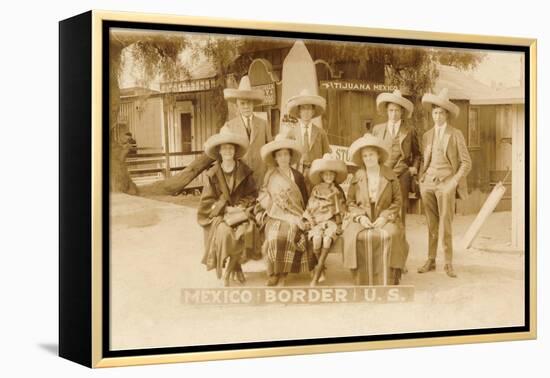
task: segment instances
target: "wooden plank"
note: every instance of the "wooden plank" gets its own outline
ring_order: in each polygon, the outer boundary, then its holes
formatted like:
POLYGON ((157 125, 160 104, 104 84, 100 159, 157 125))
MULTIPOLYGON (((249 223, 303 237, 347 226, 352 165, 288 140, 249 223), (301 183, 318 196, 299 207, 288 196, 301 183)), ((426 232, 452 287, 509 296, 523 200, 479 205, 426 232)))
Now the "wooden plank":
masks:
POLYGON ((149 164, 160 163, 164 163, 165 160, 162 158, 160 159, 156 158, 154 159, 134 160, 127 160, 126 163, 127 166, 144 165, 149 164))
POLYGON ((144 158, 161 157, 165 157, 166 155, 171 156, 182 156, 195 155, 199 155, 203 153, 202 149, 196 151, 184 152, 178 151, 180 152, 171 152, 167 154, 163 152, 161 153, 151 153, 137 154, 130 157, 134 158, 144 158))
POLYGON ((479 118, 480 138, 481 158, 479 162, 472 162, 475 164, 481 164, 485 167, 480 170, 480 187, 486 191, 488 190, 488 185, 490 181, 490 172, 496 169, 495 161, 496 147, 496 138, 495 134, 496 130, 496 123, 497 113, 495 105, 485 105, 483 106, 479 106, 479 118))

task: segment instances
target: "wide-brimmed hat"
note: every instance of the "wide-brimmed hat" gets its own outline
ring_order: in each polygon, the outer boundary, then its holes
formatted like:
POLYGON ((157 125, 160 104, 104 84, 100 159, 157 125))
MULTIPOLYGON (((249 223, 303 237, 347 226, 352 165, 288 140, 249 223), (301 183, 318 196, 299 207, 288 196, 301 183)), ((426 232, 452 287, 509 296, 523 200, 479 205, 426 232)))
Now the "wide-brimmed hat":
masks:
POLYGON ((363 162, 361 156, 361 152, 363 148, 368 147, 373 147, 377 149, 379 154, 379 160, 380 164, 386 161, 389 156, 389 147, 384 140, 369 133, 368 133, 354 141, 351 145, 348 152, 351 157, 351 161, 358 166, 362 166, 363 162))
POLYGON ((346 165, 344 161, 339 159, 330 153, 326 153, 321 159, 315 159, 312 163, 309 173, 309 178, 312 184, 316 185, 322 181, 321 176, 323 172, 327 171, 331 171, 336 174, 335 181, 338 184, 340 184, 346 180, 348 174, 346 165))
POLYGON ((212 159, 221 160, 221 157, 219 151, 219 147, 223 144, 233 144, 235 147, 235 160, 241 158, 246 152, 248 148, 249 144, 248 140, 245 136, 228 131, 223 129, 217 134, 215 134, 208 138, 204 145, 205 154, 212 158, 212 159))
POLYGON ((233 88, 228 88, 224 89, 224 97, 227 101, 231 102, 235 102, 237 99, 241 99, 253 101, 256 105, 264 101, 264 91, 256 89, 252 89, 250 82, 249 76, 242 76, 241 80, 237 89, 233 88))
POLYGON ((434 105, 445 109, 449 112, 451 118, 456 118, 459 114, 459 107, 455 104, 450 101, 448 95, 448 88, 443 88, 438 95, 430 93, 426 93, 422 98, 422 102, 423 106, 427 111, 431 111, 431 110, 434 105))
POLYGON ((291 150, 291 165, 299 162, 301 155, 301 149, 299 144, 290 134, 284 133, 279 133, 274 139, 274 140, 262 146, 260 152, 262 160, 267 164, 275 166, 276 164, 274 160, 274 152, 283 149, 287 149, 291 150))
POLYGON ((299 95, 291 97, 287 102, 287 106, 288 114, 295 118, 299 118, 299 114, 298 110, 300 105, 313 105, 314 109, 314 113, 313 118, 317 117, 323 114, 326 108, 326 100, 322 97, 313 92, 309 89, 303 89, 299 95))
POLYGON ((377 96, 376 101, 377 108, 380 113, 384 113, 385 107, 388 103, 393 103, 399 105, 405 109, 407 118, 411 118, 414 107, 413 103, 409 100, 402 96, 401 90, 395 90, 391 93, 382 93, 377 96))

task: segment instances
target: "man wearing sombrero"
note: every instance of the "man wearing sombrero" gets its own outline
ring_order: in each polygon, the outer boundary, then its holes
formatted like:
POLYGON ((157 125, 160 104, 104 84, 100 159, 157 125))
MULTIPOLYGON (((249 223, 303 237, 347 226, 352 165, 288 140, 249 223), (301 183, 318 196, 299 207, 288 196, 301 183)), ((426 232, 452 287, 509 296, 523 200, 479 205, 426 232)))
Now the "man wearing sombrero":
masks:
POLYGON ((373 126, 372 134, 384 140, 390 147, 390 155, 384 164, 392 170, 399 179, 400 183, 402 198, 402 203, 401 218, 404 225, 408 206, 408 197, 410 186, 411 175, 417 174, 420 164, 421 157, 417 135, 414 126, 408 122, 412 115, 414 107, 413 103, 404 97, 398 89, 390 93, 381 93, 376 100, 377 109, 381 113, 387 114, 387 122, 373 126))
POLYGON ((435 125, 423 135, 422 142, 424 159, 419 177, 420 189, 428 226, 428 259, 424 265, 418 269, 419 274, 435 270, 435 264, 438 242, 441 244, 445 257, 445 271, 449 277, 456 278, 452 263, 453 248, 452 233, 452 222, 455 209, 455 198, 465 199, 467 195, 466 177, 471 168, 471 159, 462 132, 448 123, 459 115, 459 107, 449 100, 447 89, 443 89, 438 95, 428 93, 423 96, 422 103, 426 110, 430 111, 435 125))
POLYGON ((309 180, 309 170, 313 161, 321 158, 327 153, 331 152, 326 132, 312 122, 313 118, 319 117, 324 113, 326 106, 326 100, 322 97, 308 89, 303 89, 300 94, 289 99, 287 105, 288 114, 298 120, 298 124, 293 132, 294 136, 302 148, 302 158, 297 169, 305 175, 308 192, 311 190, 311 183, 309 180))
POLYGON ((248 76, 243 76, 237 89, 231 88, 224 89, 224 97, 228 102, 236 104, 239 115, 226 123, 221 129, 232 132, 246 137, 249 143, 248 151, 242 158, 243 162, 252 169, 254 179, 257 185, 261 185, 265 171, 265 166, 262 162, 260 155, 260 151, 261 147, 272 140, 271 129, 266 121, 254 115, 253 110, 254 106, 260 104, 264 98, 264 91, 252 89, 248 76))

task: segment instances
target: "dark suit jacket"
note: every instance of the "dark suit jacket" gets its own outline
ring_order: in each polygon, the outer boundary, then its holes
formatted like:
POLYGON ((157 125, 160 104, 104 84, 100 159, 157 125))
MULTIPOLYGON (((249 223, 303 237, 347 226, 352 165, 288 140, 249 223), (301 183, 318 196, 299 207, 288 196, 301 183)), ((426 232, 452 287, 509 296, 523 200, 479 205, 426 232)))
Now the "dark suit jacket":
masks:
MULTIPOLYGON (((251 126, 251 132, 249 140, 249 147, 247 153, 240 159, 252 170, 255 182, 259 184, 263 182, 263 178, 265 171, 265 165, 262 161, 260 153, 261 147, 272 140, 271 129, 266 121, 256 116, 253 116, 251 126)), ((237 134, 244 135, 248 140, 248 135, 242 117, 240 115, 228 121, 227 123, 221 128, 237 134)))
MULTIPOLYGON (((310 163, 317 159, 322 158, 325 153, 330 153, 331 149, 329 144, 328 137, 324 129, 312 123, 311 125, 310 134, 309 155, 310 163)), ((303 140, 302 129, 300 123, 298 122, 289 129, 282 129, 282 132, 287 132, 294 136, 297 142, 299 143, 303 151, 303 140)), ((298 168, 302 170, 302 162, 301 160, 298 168)), ((289 127, 288 125, 283 127, 289 127)))
MULTIPOLYGON (((445 155, 453 170, 455 179, 458 181, 457 194, 457 198, 464 199, 468 196, 466 177, 471 169, 472 162, 463 134, 459 129, 455 128, 448 124, 443 137, 445 155)), ((423 161, 421 169, 419 173, 419 181, 422 182, 431 161, 433 140, 435 133, 434 127, 424 133, 422 140, 423 161)))
MULTIPOLYGON (((415 128, 411 124, 404 120, 402 120, 399 130, 399 138, 402 158, 397 162, 393 168, 394 173, 399 176, 405 172, 410 167, 415 167, 419 172, 421 160, 421 155, 418 138, 415 128)), ((372 130, 372 134, 382 139, 386 139, 386 134, 389 133, 386 123, 375 125, 372 130)))

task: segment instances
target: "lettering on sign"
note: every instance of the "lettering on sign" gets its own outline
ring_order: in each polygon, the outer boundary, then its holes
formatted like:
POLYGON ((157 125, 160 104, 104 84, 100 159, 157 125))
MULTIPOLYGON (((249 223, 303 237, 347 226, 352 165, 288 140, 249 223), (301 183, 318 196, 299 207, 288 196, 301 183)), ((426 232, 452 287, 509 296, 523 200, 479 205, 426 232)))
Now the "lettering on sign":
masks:
POLYGON ((182 289, 181 296, 182 303, 186 305, 258 305, 281 304, 318 304, 341 303, 394 303, 409 302, 414 300, 414 286, 364 286, 342 287, 322 287, 317 288, 305 287, 279 288, 208 288, 182 289))
POLYGON ((398 86, 392 85, 388 85, 381 83, 347 80, 332 80, 328 81, 321 81, 320 86, 325 89, 332 90, 362 91, 373 92, 391 92, 399 88, 398 86))
POLYGON ((264 93, 264 101, 259 105, 264 106, 271 106, 276 104, 276 88, 274 83, 270 83, 268 84, 253 86, 254 89, 259 89, 263 91, 264 93))

